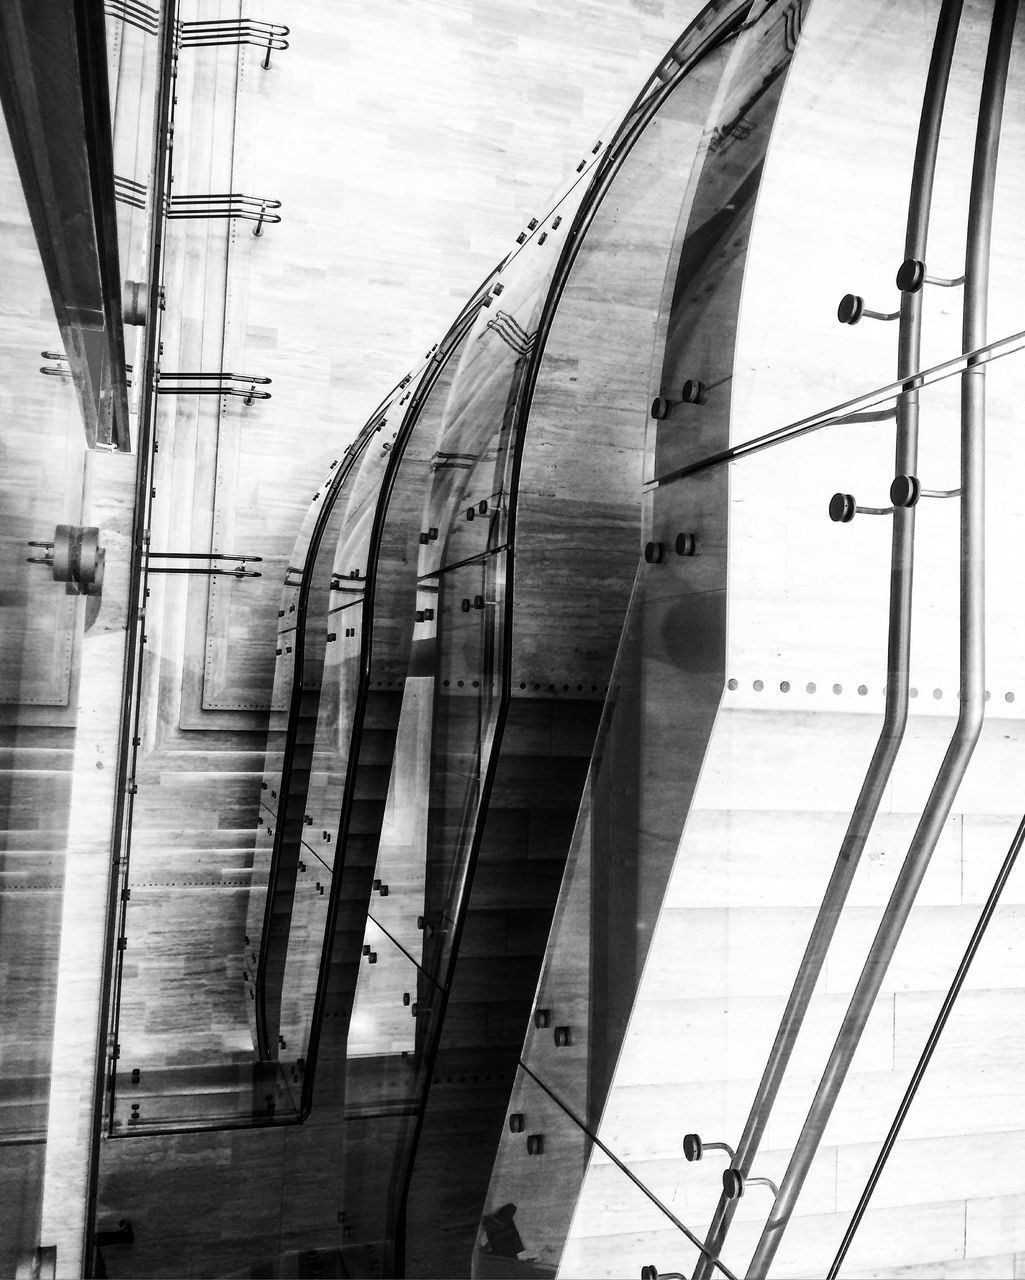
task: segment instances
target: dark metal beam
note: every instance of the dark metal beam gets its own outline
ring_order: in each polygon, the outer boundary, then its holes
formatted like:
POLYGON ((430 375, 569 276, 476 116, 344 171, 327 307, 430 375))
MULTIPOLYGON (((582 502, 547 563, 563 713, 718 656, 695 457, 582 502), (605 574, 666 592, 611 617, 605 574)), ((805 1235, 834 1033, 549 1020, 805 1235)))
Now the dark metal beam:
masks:
POLYGON ((5 0, 0 7, 0 99, 55 312, 78 395, 89 446, 129 450, 128 411, 104 19, 102 0, 5 0))

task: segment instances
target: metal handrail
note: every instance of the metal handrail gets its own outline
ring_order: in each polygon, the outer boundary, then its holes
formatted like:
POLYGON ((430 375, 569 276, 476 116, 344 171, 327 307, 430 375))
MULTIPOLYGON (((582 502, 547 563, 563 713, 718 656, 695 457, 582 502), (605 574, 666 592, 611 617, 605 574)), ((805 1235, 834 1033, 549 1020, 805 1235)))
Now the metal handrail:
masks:
POLYGON ((232 45, 250 44, 266 48, 266 53, 261 65, 264 70, 271 68, 271 51, 283 51, 289 47, 289 43, 284 37, 290 33, 287 26, 249 19, 215 20, 184 22, 179 25, 179 44, 181 48, 196 47, 214 47, 232 45))
MULTIPOLYGON (((179 0, 170 0, 159 34, 159 70, 153 128, 154 188, 157 197, 150 217, 148 267, 149 293, 147 314, 154 319, 144 329, 143 371, 153 373, 142 384, 150 392, 141 399, 137 470, 133 525, 133 546, 144 548, 152 491, 150 476, 155 446, 156 391, 154 378, 158 360, 161 311, 159 306, 164 258, 164 220, 158 212, 171 177, 176 68, 174 28, 179 0)), ((122 698, 118 774, 118 803, 115 824, 115 853, 120 864, 120 879, 112 877, 112 895, 122 891, 127 879, 130 837, 134 816, 133 781, 137 766, 143 669, 141 648, 142 622, 140 612, 146 589, 145 557, 139 553, 131 558, 129 600, 133 603, 128 616, 136 618, 134 641, 127 646, 122 698)), ((128 898, 120 892, 120 910, 111 909, 104 982, 111 1009, 111 1028, 109 1038, 114 1053, 109 1066, 109 1097, 108 1136, 114 1133, 114 1111, 124 950, 114 948, 114 936, 125 936, 128 898)), ((98 1130, 95 1136, 93 1162, 98 1162, 98 1130)))
MULTIPOLYGON (((258 228, 253 235, 259 235, 263 225, 280 223, 282 219, 277 211, 283 206, 280 200, 234 192, 213 192, 177 195, 163 199, 163 215, 172 219, 241 219, 257 222, 258 228)), ((115 174, 115 197, 121 203, 140 209, 146 207, 147 189, 142 182, 115 174)))
POLYGON ((142 30, 148 34, 157 34, 160 26, 160 10, 139 0, 106 0, 104 11, 108 16, 117 17, 142 30))
POLYGON ((896 399, 905 392, 931 386, 969 370, 1016 353, 1025 347, 1025 330, 1019 330, 920 370, 902 379, 873 388, 839 404, 784 425, 644 482, 647 488, 666 485, 695 474, 742 459, 823 429, 855 421, 855 411, 896 399))
MULTIPOLYGON (((175 20, 173 28, 176 48, 227 46, 247 43, 267 48, 262 67, 269 70, 271 51, 284 51, 290 44, 285 38, 290 32, 287 26, 254 19, 240 19, 183 21, 175 20)), ((152 35, 159 32, 160 14, 158 9, 140 0, 106 0, 104 10, 107 15, 118 18, 152 35)))
MULTIPOLYGON (((960 637, 959 653, 961 701, 957 723, 873 941, 774 1204, 773 1211, 760 1236, 747 1273, 749 1280, 762 1280, 772 1262, 794 1210, 892 958, 981 731, 985 714, 985 569, 984 565, 985 369, 975 364, 963 373, 961 391, 960 637)), ((967 351, 985 343, 994 188, 1002 111, 1018 0, 1009 0, 995 6, 981 94, 968 215, 964 307, 963 346, 967 351)))
MULTIPOLYGON (((879 736, 815 920, 730 1167, 748 1177, 785 1076, 798 1037, 904 736, 908 718, 915 507, 895 508, 892 533, 885 708, 879 736)), ((943 111, 963 0, 945 0, 939 16, 923 99, 911 184, 905 243, 905 258, 925 259, 935 169, 943 111)), ((918 389, 902 391, 897 400, 895 474, 917 473, 919 418, 918 389)), ((920 361, 922 292, 902 293, 898 347, 898 377, 904 379, 916 369, 920 361)), ((722 1191, 705 1239, 709 1257, 720 1256, 739 1201, 722 1191)), ((696 1267, 693 1280, 708 1280, 710 1268, 704 1256, 696 1267)))
POLYGON ((271 398, 271 392, 256 390, 257 386, 271 385, 272 378, 221 371, 158 371, 155 376, 155 387, 157 395, 222 395, 242 398, 248 407, 256 400, 266 400, 271 398), (202 385, 209 382, 214 385, 202 385))

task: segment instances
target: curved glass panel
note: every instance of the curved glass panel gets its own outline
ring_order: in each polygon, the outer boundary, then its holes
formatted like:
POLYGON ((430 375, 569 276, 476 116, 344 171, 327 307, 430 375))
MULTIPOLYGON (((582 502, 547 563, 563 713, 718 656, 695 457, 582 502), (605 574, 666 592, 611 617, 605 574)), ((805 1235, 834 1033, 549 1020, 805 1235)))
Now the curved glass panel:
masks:
MULTIPOLYGON (((295 1075, 304 1076, 303 1111, 312 1104, 312 1081, 307 1062, 318 1051, 321 1010, 331 1009, 331 1055, 342 1052, 359 978, 371 891, 379 891, 383 903, 390 890, 376 869, 382 829, 394 825, 396 801, 387 791, 405 673, 408 669, 416 586, 418 511, 429 472, 431 453, 449 388, 463 322, 432 355, 421 383, 398 397, 396 408, 407 405, 401 427, 373 441, 360 467, 334 554, 326 667, 315 737, 300 866, 305 869, 297 887, 284 980, 281 1036, 295 1075), (375 614, 372 635, 365 635, 368 588, 385 603, 375 614)), ((385 967, 365 970, 380 983, 385 967)), ((387 921, 382 921, 382 937, 390 939, 387 921)))
MULTIPOLYGON (((893 426, 885 422, 845 425, 657 490, 654 501, 654 562, 642 571, 583 808, 524 1061, 554 1094, 584 1115, 634 1175, 703 1236, 732 1157, 714 1146, 738 1140, 881 728, 886 674, 891 518, 871 518, 870 507, 886 508, 893 469, 893 426), (829 523, 825 509, 835 488, 851 489, 866 508, 852 529, 829 523), (699 1165, 682 1160, 682 1135, 697 1131, 712 1148, 699 1165), (703 758, 700 776, 681 777, 681 762, 703 758), (693 533, 697 547, 676 553, 679 532, 693 533), (641 838, 648 852, 624 859, 641 838)), ((813 298, 830 287, 824 262, 840 263, 851 233, 828 216, 836 196, 806 164, 808 121, 831 122, 866 100, 895 34, 879 11, 817 3, 801 12, 810 34, 781 105, 758 196, 758 229, 744 257, 746 207, 728 188, 747 167, 742 145, 765 134, 766 117, 742 110, 745 76, 765 109, 765 88, 795 27, 772 11, 738 44, 720 109, 752 125, 730 133, 722 205, 741 225, 713 230, 716 174, 709 159, 690 207, 705 240, 693 255, 685 234, 669 332, 667 396, 687 378, 706 380, 704 400, 675 406, 659 434, 655 475, 763 430, 779 415, 797 417, 895 376, 894 329, 873 367, 876 334, 844 331, 848 353, 841 366, 828 333, 812 341, 813 298), (815 279, 801 225, 794 225, 795 190, 817 228, 815 279), (780 381, 803 323, 799 376, 780 381), (727 317, 739 304, 744 289, 734 356, 727 317), (850 79, 826 87, 838 62, 850 79), (767 317, 785 298, 786 322, 767 317)), ((910 726, 795 1046, 721 1260, 742 1275, 773 1211, 773 1190, 758 1179, 782 1180, 904 855, 919 822, 957 715, 958 385, 953 380, 922 391, 919 472, 931 493, 917 514, 910 726)), ((920 989, 951 975, 974 923, 961 880, 994 874, 1021 816, 1009 773, 1013 730, 986 728, 870 1016, 775 1264, 781 1274, 824 1274, 909 1076, 912 1039, 928 1030, 944 994, 920 989), (963 843, 969 829, 978 845, 970 864, 963 843), (901 1066, 895 1062, 895 1019, 900 1019, 901 1066)), ((987 1254, 997 1208, 984 1202, 984 1151, 1000 1149, 998 1106, 973 1108, 992 1139, 967 1134, 955 1076, 936 1076, 893 1174, 886 1173, 850 1256, 864 1269, 987 1254), (967 1213, 975 1229, 971 1245, 961 1236, 967 1213)), ((844 210, 881 254, 902 236, 913 143, 936 15, 901 14, 902 93, 885 116, 866 106, 859 126, 866 155, 844 210), (889 164, 906 175, 875 240, 870 234, 889 164)), ((488 1202, 542 1204, 550 1256, 558 1256, 574 1197, 558 1213, 532 1184, 507 1135, 488 1202)), ((973 119, 946 113, 934 205, 966 207, 973 119)), ((1006 659, 1015 610, 990 597, 990 715, 1013 716, 1014 678, 1006 659)), ((607 1197, 600 1162, 590 1162, 561 1274, 594 1274, 580 1251, 607 1197)), ((926 300, 923 366, 959 351, 958 304, 937 289, 926 300)), ((986 23, 959 41, 952 92, 977 92, 986 23)), ((984 944, 959 1031, 981 1026, 984 986, 1007 980, 984 944)), ((991 366, 991 440, 1019 388, 1020 360, 991 366)), ((599 1273, 628 1274, 643 1257, 610 1226, 599 1273)), ((958 271, 965 231, 941 216, 929 244, 958 271)), ((995 338, 1016 328, 1009 316, 989 328, 995 338)), ((1012 904, 990 928, 1012 930, 1012 904)), ((1002 312, 1000 285, 991 290, 994 316, 1002 312)))
MULTIPOLYGON (((328 627, 328 655, 312 760, 309 792, 301 838, 300 860, 309 872, 297 886, 284 974, 281 1029, 282 1052, 306 1060, 313 1031, 314 1004, 322 968, 331 952, 329 916, 332 882, 341 860, 345 877, 359 864, 370 874, 375 832, 380 823, 381 803, 357 771, 360 716, 359 693, 362 680, 367 572, 374 518, 399 425, 386 427, 369 445, 358 471, 340 536, 334 549, 328 627), (344 814, 348 779, 355 776, 347 821, 344 814)), ((370 720, 364 732, 374 731, 370 720)))
MULTIPOLYGON (((372 688, 404 687, 404 733, 419 733, 417 751, 430 750, 430 775, 409 755, 397 759, 390 794, 411 798, 408 814, 423 822, 403 857, 389 838, 375 879, 405 904, 419 905, 417 937, 410 937, 411 908, 395 932, 411 955, 423 956, 418 989, 414 1070, 407 1079, 408 1125, 391 1128, 394 1171, 387 1204, 368 1211, 371 1220, 389 1224, 380 1241, 351 1240, 353 1251, 371 1249, 379 1266, 390 1267, 409 1157, 445 1008, 441 994, 454 956, 464 884, 480 819, 481 790, 495 738, 506 661, 505 616, 506 535, 516 434, 515 411, 546 290, 559 259, 561 244, 586 185, 588 164, 506 264, 466 338, 428 470, 421 471, 419 493, 429 493, 419 534, 420 552, 409 667, 374 666, 372 688)), ((374 629, 394 627, 395 602, 379 594, 374 629)), ((400 911, 381 903, 393 924, 400 911)))
MULTIPOLYGON (((271 712, 270 741, 255 837, 248 835, 249 851, 231 837, 214 832, 201 848, 177 850, 164 860, 170 883, 132 881, 124 909, 125 949, 118 992, 120 1065, 111 1099, 110 1130, 113 1135, 146 1131, 297 1122, 300 1113, 301 1069, 277 1055, 282 975, 294 898, 309 882, 299 856, 311 746, 324 659, 330 575, 336 537, 352 489, 353 465, 378 430, 378 414, 360 441, 330 469, 309 510, 287 572, 279 615, 275 685, 277 709, 271 712), (163 984, 180 982, 184 953, 205 981, 195 983, 194 1005, 206 1030, 193 1029, 183 1047, 181 1030, 172 1019, 156 1018, 151 1009, 176 1002, 159 997, 163 984), (159 919, 169 910, 192 922, 190 937, 173 936, 160 928, 159 919), (240 967, 224 964, 224 937, 234 930, 243 947, 240 967), (146 952, 136 955, 136 939, 147 939, 146 952)), ((145 661, 159 664, 160 655, 151 644, 145 661)), ((136 816, 136 832, 145 832, 145 813, 136 816)))
MULTIPOLYGON (((537 999, 536 1024, 525 1046, 523 1063, 593 1132, 597 1129, 702 753, 723 683, 724 606, 721 556, 723 483, 702 478, 674 510, 655 512, 656 538, 665 539, 665 563, 652 563, 639 577, 596 746, 537 999), (701 559, 675 553, 676 534, 701 530, 701 559), (671 722, 653 726, 661 708, 673 708, 671 722)), ((642 212, 668 223, 659 258, 647 248, 656 266, 647 305, 657 315, 663 275, 668 269, 670 286, 680 262, 697 253, 688 213, 703 227, 717 193, 732 201, 741 175, 759 172, 788 51, 763 25, 736 42, 713 48, 663 104, 606 199, 624 223, 623 236, 633 245, 628 212, 640 190, 652 201, 642 212), (744 86, 763 114, 725 164, 712 144, 722 119, 743 107, 744 86), (662 158, 674 150, 699 157, 693 172, 667 169, 662 158), (674 251, 671 222, 682 201, 686 210, 674 251)), ((549 1257, 556 1263, 574 1211, 579 1179, 565 1179, 546 1208, 549 1257)), ((720 228, 742 266, 749 207, 736 207, 738 223, 720 228)), ((488 1195, 488 1206, 519 1197, 524 1188, 509 1183, 516 1161, 503 1176, 499 1169, 488 1195)), ((670 343, 681 341, 690 330, 675 304, 670 311, 670 343)), ((608 234, 613 243, 620 226, 610 217, 608 234)))
MULTIPOLYGON (((323 544, 333 547, 346 504, 337 500, 353 461, 349 455, 340 463, 335 459, 317 492, 302 525, 286 572, 278 618, 275 670, 268 737, 268 749, 261 789, 260 831, 255 852, 246 925, 245 958, 254 1025, 254 1044, 263 1057, 273 1056, 266 1053, 267 1027, 258 1025, 267 1015, 257 1015, 257 998, 268 893, 274 895, 283 859, 283 845, 297 842, 296 823, 301 824, 309 769, 309 722, 315 721, 323 672, 324 627, 317 625, 318 609, 309 602, 316 575, 316 561, 323 544), (288 813, 292 804, 300 817, 288 813)), ((284 901, 272 913, 287 918, 290 906, 284 901)))

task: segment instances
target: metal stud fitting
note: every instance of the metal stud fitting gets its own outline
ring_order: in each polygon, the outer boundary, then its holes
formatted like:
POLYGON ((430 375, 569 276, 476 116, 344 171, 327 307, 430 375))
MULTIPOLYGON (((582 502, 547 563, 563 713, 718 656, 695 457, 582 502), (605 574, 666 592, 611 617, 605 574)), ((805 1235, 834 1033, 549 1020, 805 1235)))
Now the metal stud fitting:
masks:
POLYGON ((829 517, 831 521, 841 523, 850 523, 856 514, 881 515, 892 514, 893 507, 880 508, 857 505, 853 494, 835 493, 830 500, 828 508, 829 517))
POLYGON ((890 321, 899 319, 900 312, 884 313, 866 308, 862 296, 847 293, 841 300, 837 309, 837 318, 841 324, 855 325, 863 318, 870 318, 882 321, 890 321))
POLYGON ((546 241, 548 237, 548 232, 542 232, 539 236, 537 241, 538 245, 543 245, 546 241))
POLYGON ((536 218, 532 218, 528 221, 527 228, 529 231, 533 231, 538 225, 538 221, 536 218))
POLYGON ((470 612, 470 600, 467 598, 463 598, 460 603, 460 608, 461 612, 466 613, 470 612))
POLYGON ((492 291, 495 296, 499 295, 503 292, 504 288, 504 284, 500 282, 496 282, 494 286, 492 291))
POLYGON ((908 259, 903 262, 896 275, 896 285, 903 292, 917 292, 926 284, 935 285, 941 287, 955 287, 963 284, 966 276, 950 277, 940 277, 927 274, 926 265, 924 261, 916 259, 908 259))
POLYGON ((675 402, 663 396, 657 396, 651 403, 649 412, 651 417, 656 420, 664 420, 668 415, 672 407, 675 402))
POLYGON ((411 996, 409 992, 404 992, 402 997, 402 1001, 403 1005, 408 1007, 411 1003, 411 996))
POLYGON ((509 1120, 509 1128, 512 1133, 519 1133, 523 1131, 525 1126, 525 1117, 523 1113, 510 1113, 509 1120))
POLYGON ((537 1008, 534 1013, 534 1024, 536 1028, 543 1029, 549 1027, 551 1020, 551 1015, 550 1010, 543 1008, 537 1008))
POLYGON ((376 964, 378 958, 376 952, 372 951, 371 950, 367 958, 369 964, 376 964))
POLYGON ((372 890, 376 892, 380 889, 382 882, 380 879, 374 879, 372 882, 372 890))
POLYGON ((717 1142, 703 1143, 699 1135, 695 1133, 687 1133, 683 1139, 683 1148, 685 1159, 689 1162, 700 1161, 707 1150, 722 1150, 728 1153, 731 1162, 735 1157, 735 1151, 727 1144, 723 1142, 717 1142))
POLYGON ((676 538, 675 543, 675 550, 677 555, 683 557, 694 556, 696 549, 695 535, 688 533, 679 533, 676 538))
POLYGON ((526 232, 522 232, 517 235, 516 239, 516 243, 522 245, 526 241, 527 237, 526 232))
POLYGON ((568 1047, 571 1043, 571 1031, 570 1026, 555 1026, 554 1033, 554 1040, 556 1047, 568 1047))
POLYGON ((558 214, 553 220, 551 225, 553 230, 556 230, 561 224, 562 220, 562 216, 558 214))
POLYGON ((362 954, 368 957, 371 952, 371 946, 368 944, 364 944, 362 948, 362 954))
POLYGON ((527 1136, 527 1151, 528 1155, 538 1155, 543 1154, 544 1148, 544 1140, 542 1134, 532 1134, 527 1136))
POLYGON ((650 541, 645 545, 644 554, 644 559, 646 563, 653 564, 661 563, 664 556, 664 545, 660 542, 654 541, 650 541))
POLYGON ((676 1272, 666 1273, 660 1273, 654 1265, 649 1265, 641 1268, 641 1280, 686 1280, 686 1277, 681 1273, 676 1272))
POLYGON ((493 300, 491 296, 486 296, 482 301, 482 308, 490 308, 493 300))
POLYGON ((471 523, 476 517, 476 508, 472 506, 467 509, 466 514, 466 520, 471 523))
POLYGON ((727 1198, 731 1200, 738 1199, 744 1194, 746 1187, 756 1185, 763 1185, 770 1188, 775 1198, 779 1196, 779 1189, 775 1182, 766 1177, 760 1177, 744 1176, 740 1170, 732 1167, 724 1171, 722 1179, 724 1192, 727 1198))
POLYGON ((682 402, 693 404, 704 404, 707 398, 707 387, 702 381, 694 379, 687 379, 683 384, 681 395, 682 402))
POLYGON ((895 507, 913 507, 921 497, 934 498, 949 498, 961 495, 961 489, 937 490, 926 489, 922 487, 917 477, 903 474, 895 477, 890 489, 890 497, 895 507))
POLYGON ((473 608, 476 610, 483 610, 485 606, 485 600, 483 595, 479 594, 474 596, 473 601, 473 608))
POLYGON ((433 541, 438 540, 439 532, 436 527, 432 527, 427 530, 420 533, 419 540, 422 545, 426 545, 433 541))

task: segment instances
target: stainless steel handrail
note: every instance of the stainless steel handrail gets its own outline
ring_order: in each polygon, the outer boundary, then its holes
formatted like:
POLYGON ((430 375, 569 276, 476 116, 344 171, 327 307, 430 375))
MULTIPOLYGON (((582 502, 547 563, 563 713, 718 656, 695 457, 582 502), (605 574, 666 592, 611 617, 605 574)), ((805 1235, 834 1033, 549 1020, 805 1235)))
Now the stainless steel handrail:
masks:
POLYGON ((664 485, 747 457, 823 429, 865 420, 856 412, 897 398, 906 391, 928 387, 965 372, 968 368, 989 363, 1025 349, 1025 330, 1019 330, 915 372, 902 379, 866 391, 848 400, 774 429, 644 482, 647 488, 664 485))
MULTIPOLYGON (((960 711, 954 731, 873 941, 769 1218, 758 1241, 747 1274, 747 1280, 760 1280, 767 1274, 793 1212, 935 848, 981 732, 985 713, 985 573, 984 566, 985 368, 972 365, 961 378, 960 657, 960 711)), ((995 4, 981 94, 968 215, 964 308, 963 345, 966 351, 985 342, 989 269, 995 175, 1008 66, 1018 0, 995 4)))
MULTIPOLYGON (((892 533, 885 710, 879 736, 815 920, 732 1163, 747 1179, 780 1089, 906 730, 909 700, 911 627, 915 507, 895 507, 892 533)), ((904 258, 925 259, 936 160, 944 105, 963 0, 944 0, 939 16, 923 99, 910 189, 904 258)), ((919 413, 918 388, 905 390, 897 400, 895 475, 917 472, 919 413)), ((901 298, 898 346, 898 378, 907 378, 920 361, 922 292, 903 292, 901 298)), ((706 1280, 710 1274, 709 1257, 719 1257, 739 1201, 722 1192, 705 1240, 706 1250, 695 1269, 694 1280, 706 1280)))

